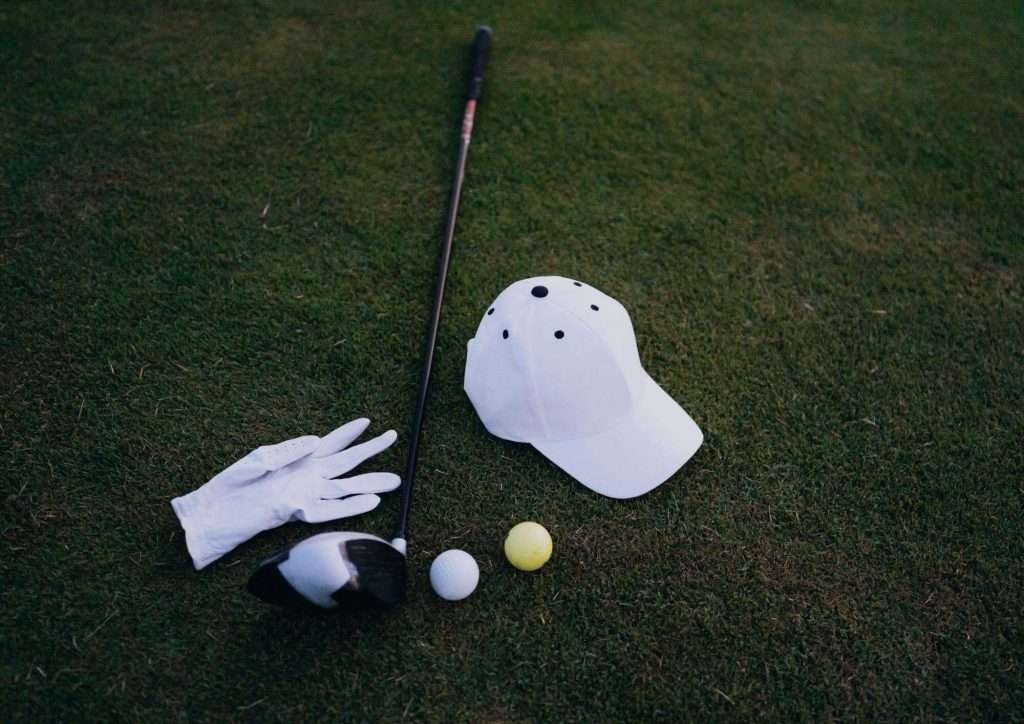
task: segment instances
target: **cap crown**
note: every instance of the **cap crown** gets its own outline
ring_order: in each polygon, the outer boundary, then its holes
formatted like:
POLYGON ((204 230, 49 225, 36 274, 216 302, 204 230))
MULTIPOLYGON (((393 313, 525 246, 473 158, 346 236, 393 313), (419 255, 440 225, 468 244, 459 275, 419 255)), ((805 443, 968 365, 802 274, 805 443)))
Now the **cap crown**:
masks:
POLYGON ((637 402, 643 373, 631 320, 625 308, 614 299, 588 285, 564 277, 550 276, 521 280, 504 289, 484 315, 474 338, 468 342, 465 389, 482 421, 493 435, 519 442, 552 441, 576 439, 607 431, 626 419, 637 402))

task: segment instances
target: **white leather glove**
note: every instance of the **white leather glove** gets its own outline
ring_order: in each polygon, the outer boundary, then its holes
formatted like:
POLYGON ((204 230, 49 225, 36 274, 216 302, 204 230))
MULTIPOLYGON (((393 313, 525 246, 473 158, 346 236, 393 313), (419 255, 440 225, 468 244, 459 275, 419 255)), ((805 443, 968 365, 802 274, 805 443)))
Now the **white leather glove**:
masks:
POLYGON ((193 492, 172 500, 171 504, 185 532, 187 547, 196 569, 202 569, 256 534, 294 520, 316 523, 362 514, 375 508, 381 501, 376 493, 392 491, 400 485, 400 477, 390 473, 367 473, 344 479, 332 479, 353 469, 370 457, 388 448, 398 438, 394 429, 357 446, 346 449, 369 425, 369 419, 361 418, 348 423, 324 437, 306 436, 256 449, 193 492))

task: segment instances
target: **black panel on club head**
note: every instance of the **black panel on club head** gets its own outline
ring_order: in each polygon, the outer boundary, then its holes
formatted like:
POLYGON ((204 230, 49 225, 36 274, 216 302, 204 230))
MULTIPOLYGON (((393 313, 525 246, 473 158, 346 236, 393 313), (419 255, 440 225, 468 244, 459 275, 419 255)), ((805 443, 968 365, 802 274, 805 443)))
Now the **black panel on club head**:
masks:
POLYGON ((290 550, 285 550, 263 561, 248 581, 247 590, 254 595, 268 603, 285 607, 296 608, 309 608, 315 606, 294 589, 279 570, 279 565, 288 559, 290 550))
POLYGON ((335 592, 332 597, 340 603, 351 593, 359 593, 368 596, 385 605, 395 605, 403 602, 405 598, 407 573, 405 556, 392 546, 384 542, 366 538, 359 538, 345 543, 348 558, 354 565, 358 572, 356 580, 335 592))

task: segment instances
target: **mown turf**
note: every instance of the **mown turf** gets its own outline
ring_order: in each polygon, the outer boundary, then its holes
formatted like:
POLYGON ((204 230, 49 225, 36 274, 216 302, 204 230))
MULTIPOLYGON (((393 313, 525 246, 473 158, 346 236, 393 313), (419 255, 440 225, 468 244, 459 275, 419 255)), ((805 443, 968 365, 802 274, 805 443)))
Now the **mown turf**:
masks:
MULTIPOLYGON (((561 721, 918 719, 1020 721, 1023 717, 1024 246, 1024 23, 1018 3, 769 1, 760 3, 408 3, 18 3, 0 7, 0 340, 2 513, 0 708, 4 721, 305 720, 561 721), (495 26, 495 44, 466 187, 413 516, 411 602, 385 618, 281 615, 242 591, 259 558, 327 526, 290 525, 260 536, 202 573, 192 571, 169 502, 258 444, 327 429, 362 414, 403 432, 409 419, 452 160, 468 41, 477 21, 495 26), (531 449, 487 436, 460 387, 465 345, 490 299, 515 279, 549 272, 582 279, 617 297, 632 311, 645 366, 705 429, 706 446, 678 476, 645 498, 619 503, 588 493, 531 449), (432 556, 456 545, 481 562, 482 586, 465 604, 447 605, 431 595, 425 573, 432 556), (498 546, 508 526, 524 518, 544 522, 555 538, 555 557, 539 574, 518 574, 505 565, 498 546)), ((388 532, 397 498, 345 527, 388 532)), ((380 460, 383 470, 401 467, 403 443, 380 460)))

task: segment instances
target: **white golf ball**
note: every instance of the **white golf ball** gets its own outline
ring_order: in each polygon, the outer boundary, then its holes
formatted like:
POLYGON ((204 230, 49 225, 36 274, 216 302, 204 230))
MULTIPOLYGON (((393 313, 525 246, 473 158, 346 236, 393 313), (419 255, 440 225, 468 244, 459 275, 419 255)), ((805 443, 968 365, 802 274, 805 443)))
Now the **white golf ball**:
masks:
POLYGON ((453 601, 461 600, 473 593, 479 581, 479 568, 474 558, 464 551, 457 549, 452 549, 444 552, 435 558, 430 568, 430 581, 433 589, 437 595, 446 600, 453 601))

